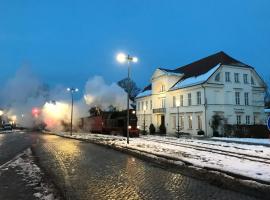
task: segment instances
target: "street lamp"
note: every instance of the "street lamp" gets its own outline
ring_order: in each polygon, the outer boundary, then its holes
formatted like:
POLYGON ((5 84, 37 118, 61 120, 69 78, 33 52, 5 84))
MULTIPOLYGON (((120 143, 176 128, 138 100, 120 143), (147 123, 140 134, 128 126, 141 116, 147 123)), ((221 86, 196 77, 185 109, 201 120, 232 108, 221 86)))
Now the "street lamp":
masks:
POLYGON ((74 97, 73 97, 75 92, 77 92, 80 90, 77 88, 67 88, 67 91, 71 93, 71 119, 70 130, 70 134, 72 137, 73 122, 73 105, 74 97))
POLYGON ((176 101, 177 111, 177 133, 178 137, 180 133, 179 118, 179 113, 180 101, 176 101))
POLYGON ((129 144, 129 104, 130 88, 130 63, 133 62, 135 63, 138 62, 138 58, 136 57, 132 57, 132 56, 121 53, 119 53, 116 58, 118 62, 123 63, 127 63, 128 67, 128 80, 127 97, 127 144, 129 144))

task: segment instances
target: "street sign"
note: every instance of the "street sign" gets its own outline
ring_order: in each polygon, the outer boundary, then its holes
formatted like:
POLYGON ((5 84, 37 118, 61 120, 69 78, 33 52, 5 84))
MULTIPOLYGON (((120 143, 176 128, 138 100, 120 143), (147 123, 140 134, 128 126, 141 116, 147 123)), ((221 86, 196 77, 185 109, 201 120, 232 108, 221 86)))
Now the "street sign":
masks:
POLYGON ((269 115, 267 122, 268 129, 270 132, 270 117, 269 115))

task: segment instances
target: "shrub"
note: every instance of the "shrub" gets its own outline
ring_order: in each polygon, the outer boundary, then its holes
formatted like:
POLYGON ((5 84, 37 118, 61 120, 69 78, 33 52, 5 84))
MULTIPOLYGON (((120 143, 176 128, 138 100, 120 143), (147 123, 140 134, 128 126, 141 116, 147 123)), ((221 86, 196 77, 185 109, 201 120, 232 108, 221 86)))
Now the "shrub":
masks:
POLYGON ((165 124, 161 124, 159 128, 160 134, 166 134, 166 128, 165 124))
POLYGON ((151 134, 155 134, 155 130, 156 132, 155 127, 152 123, 151 123, 149 127, 149 133, 151 134))
POLYGON ((199 135, 205 135, 205 132, 202 130, 200 130, 196 133, 199 135))

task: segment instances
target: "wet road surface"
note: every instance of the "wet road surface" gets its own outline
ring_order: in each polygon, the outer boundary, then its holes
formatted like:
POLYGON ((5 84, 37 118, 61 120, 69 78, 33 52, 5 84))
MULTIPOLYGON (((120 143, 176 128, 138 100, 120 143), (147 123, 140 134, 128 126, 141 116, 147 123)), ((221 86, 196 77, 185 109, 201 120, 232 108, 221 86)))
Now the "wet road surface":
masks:
POLYGON ((17 155, 27 148, 31 147, 31 145, 35 143, 37 134, 26 134, 25 132, 21 131, 22 132, 17 132, 1 133, 0 136, 0 165, 1 165, 8 161, 12 159, 17 155))
POLYGON ((226 200, 224 199, 237 200, 250 200, 255 198, 231 191, 226 190, 216 187, 205 182, 194 179, 144 161, 129 155, 89 143, 83 142, 77 140, 67 139, 52 135, 40 135, 37 142, 34 146, 35 155, 39 158, 41 166, 45 169, 56 182, 61 191, 65 191, 65 195, 71 199, 166 199, 183 199, 181 200, 191 199, 202 200, 211 199, 226 200))

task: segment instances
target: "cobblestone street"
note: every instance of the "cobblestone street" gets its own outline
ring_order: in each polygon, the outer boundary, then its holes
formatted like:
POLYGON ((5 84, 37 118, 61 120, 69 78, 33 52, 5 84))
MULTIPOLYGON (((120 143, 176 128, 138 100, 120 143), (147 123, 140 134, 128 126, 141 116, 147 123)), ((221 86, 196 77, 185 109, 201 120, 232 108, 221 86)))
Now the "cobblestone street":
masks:
POLYGON ((52 135, 41 135, 36 145, 34 145, 34 152, 39 159, 42 166, 51 176, 68 198, 73 199, 197 199, 231 199, 243 199, 248 200, 254 198, 238 193, 218 188, 205 182, 193 179, 172 171, 141 160, 132 156, 89 143, 82 142, 75 140, 67 139, 52 135))

